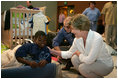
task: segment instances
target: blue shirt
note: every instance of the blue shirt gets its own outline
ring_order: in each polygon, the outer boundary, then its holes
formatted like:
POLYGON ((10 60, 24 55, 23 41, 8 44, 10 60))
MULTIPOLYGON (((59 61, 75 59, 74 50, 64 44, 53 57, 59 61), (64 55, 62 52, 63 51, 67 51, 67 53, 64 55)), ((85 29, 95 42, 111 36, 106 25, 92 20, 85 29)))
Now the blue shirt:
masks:
POLYGON ((67 33, 64 28, 64 26, 58 33, 57 35, 53 40, 52 46, 55 47, 55 46, 59 46, 63 40, 64 38, 68 41, 70 45, 72 45, 74 38, 73 34, 71 33, 67 33))
POLYGON ((44 48, 40 49, 37 44, 31 43, 27 43, 23 45, 19 48, 18 49, 15 54, 16 57, 26 57, 30 56, 31 59, 35 61, 46 60, 48 60, 46 61, 50 63, 51 61, 51 55, 49 49, 45 46, 44 48))
POLYGON ((98 21, 99 16, 101 15, 99 9, 96 8, 92 9, 90 8, 86 8, 84 12, 82 14, 86 15, 90 21, 98 21))

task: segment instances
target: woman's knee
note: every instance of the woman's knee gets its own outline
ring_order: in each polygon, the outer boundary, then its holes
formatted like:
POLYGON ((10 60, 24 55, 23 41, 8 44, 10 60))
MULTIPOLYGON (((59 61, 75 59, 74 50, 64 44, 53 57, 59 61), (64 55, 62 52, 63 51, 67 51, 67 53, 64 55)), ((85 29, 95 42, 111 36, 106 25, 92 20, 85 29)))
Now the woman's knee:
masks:
POLYGON ((78 69, 82 76, 83 74, 84 77, 91 78, 101 78, 102 77, 99 73, 99 76, 97 73, 93 72, 92 67, 91 69, 90 65, 86 64, 80 64, 78 68, 78 69))
POLYGON ((87 69, 86 68, 84 64, 80 64, 78 68, 79 72, 81 73, 86 72, 87 69))
POLYGON ((74 63, 77 61, 78 61, 78 59, 77 55, 73 55, 71 58, 71 62, 74 63))
POLYGON ((73 55, 75 56, 72 56, 71 61, 76 70, 78 71, 78 67, 80 64, 80 62, 77 55, 73 55))
POLYGON ((80 64, 78 68, 78 69, 82 76, 83 74, 84 77, 88 77, 89 73, 91 72, 87 66, 85 65, 87 64, 80 64))

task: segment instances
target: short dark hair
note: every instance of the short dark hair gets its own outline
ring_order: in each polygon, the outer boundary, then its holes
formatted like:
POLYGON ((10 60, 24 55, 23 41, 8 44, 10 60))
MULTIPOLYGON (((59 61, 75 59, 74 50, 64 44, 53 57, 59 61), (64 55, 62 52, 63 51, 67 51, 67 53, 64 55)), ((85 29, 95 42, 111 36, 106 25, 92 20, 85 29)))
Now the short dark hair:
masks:
POLYGON ((31 3, 31 1, 28 2, 31 3))
POLYGON ((41 36, 46 36, 46 34, 42 31, 40 30, 36 32, 34 36, 34 39, 36 39, 40 37, 41 36))
POLYGON ((91 2, 93 4, 96 5, 96 2, 94 1, 90 1, 89 4, 89 6, 91 2))

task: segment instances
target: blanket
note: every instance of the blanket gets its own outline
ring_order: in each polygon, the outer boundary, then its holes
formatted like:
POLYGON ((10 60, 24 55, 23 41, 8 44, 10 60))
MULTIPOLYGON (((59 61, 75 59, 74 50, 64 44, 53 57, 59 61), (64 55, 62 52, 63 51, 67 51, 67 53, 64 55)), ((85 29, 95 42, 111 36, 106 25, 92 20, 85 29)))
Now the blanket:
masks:
POLYGON ((15 57, 15 54, 16 50, 22 45, 17 45, 14 49, 10 50, 12 49, 9 49, 5 51, 1 54, 1 66, 2 70, 4 68, 10 68, 22 66, 23 64, 18 62, 15 57))

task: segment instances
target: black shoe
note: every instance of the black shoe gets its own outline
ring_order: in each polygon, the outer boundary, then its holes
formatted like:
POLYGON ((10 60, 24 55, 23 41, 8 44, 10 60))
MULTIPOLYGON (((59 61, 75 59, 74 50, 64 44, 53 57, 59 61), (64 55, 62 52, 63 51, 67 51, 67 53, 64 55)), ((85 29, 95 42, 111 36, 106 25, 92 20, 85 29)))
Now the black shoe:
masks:
POLYGON ((57 62, 60 64, 62 64, 62 61, 58 60, 57 62))
POLYGON ((63 67, 62 70, 70 70, 70 67, 63 67))

